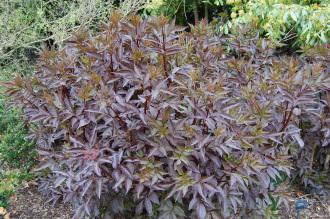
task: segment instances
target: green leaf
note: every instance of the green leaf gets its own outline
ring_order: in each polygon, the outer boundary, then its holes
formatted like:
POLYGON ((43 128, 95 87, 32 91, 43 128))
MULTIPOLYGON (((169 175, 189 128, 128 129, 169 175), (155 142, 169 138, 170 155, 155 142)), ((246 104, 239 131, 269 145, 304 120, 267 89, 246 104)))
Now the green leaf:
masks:
POLYGON ((290 14, 291 18, 296 22, 297 22, 297 16, 295 12, 293 10, 290 14))

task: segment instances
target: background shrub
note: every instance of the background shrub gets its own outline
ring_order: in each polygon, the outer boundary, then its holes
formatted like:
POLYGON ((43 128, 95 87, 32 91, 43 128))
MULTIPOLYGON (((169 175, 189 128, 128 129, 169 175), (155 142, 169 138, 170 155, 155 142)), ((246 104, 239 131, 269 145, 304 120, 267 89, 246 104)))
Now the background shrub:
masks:
POLYGON ((49 1, 37 0, 5 0, 0 2, 0 67, 10 67, 15 66, 21 68, 20 72, 28 71, 30 65, 34 65, 39 52, 45 47, 61 47, 63 41, 71 37, 73 33, 81 28, 97 31, 100 23, 105 22, 113 10, 119 7, 126 16, 132 12, 137 12, 145 16, 152 15, 165 15, 176 19, 177 23, 181 25, 193 24, 204 18, 209 21, 214 20, 220 24, 216 27, 227 33, 231 31, 231 25, 239 23, 255 23, 274 41, 302 46, 329 42, 329 1, 297 1, 293 0, 287 1, 282 0, 270 1, 254 1, 242 0, 236 1, 214 0, 201 1, 193 0, 156 0, 116 1, 96 0, 91 2, 87 0, 72 1, 58 0, 49 1), (235 21, 230 21, 231 17, 235 21))
MULTIPOLYGON (((328 145, 328 100, 324 94, 330 89, 329 69, 326 61, 321 54, 312 59, 293 57, 279 57, 275 55, 270 43, 243 30, 235 37, 225 38, 212 34, 212 28, 203 22, 192 28, 191 33, 186 33, 163 17, 145 20, 133 15, 125 22, 120 22, 120 14, 116 13, 111 17, 111 21, 96 38, 85 32, 81 32, 67 42, 66 46, 59 51, 44 51, 41 55, 35 76, 19 77, 7 85, 7 93, 12 96, 13 103, 22 107, 24 115, 31 126, 32 135, 37 143, 40 162, 39 170, 42 174, 40 189, 54 201, 62 197, 64 202, 71 201, 76 207, 75 217, 100 214, 102 202, 106 200, 106 214, 122 214, 128 199, 135 202, 137 215, 144 211, 149 215, 164 218, 182 217, 215 218, 237 214, 262 213, 258 211, 272 203, 281 191, 276 185, 277 180, 290 173, 291 165, 290 158, 304 163, 305 156, 300 154, 302 148, 308 150, 316 145, 320 148, 328 145)), ((277 204, 284 201, 282 193, 277 204)))
POLYGON ((126 14, 139 10, 145 5, 146 1, 142 0, 131 1, 99 0, 92 1, 86 0, 71 1, 61 0, 48 1, 40 0, 28 0, 24 1, 18 0, 5 0, 0 2, 0 66, 10 67, 14 65, 24 66, 33 64, 39 53, 44 47, 58 47, 76 31, 81 28, 95 30, 102 22, 106 21, 110 13, 115 7, 119 7, 125 15, 126 14))
POLYGON ((210 0, 203 1, 189 0, 184 1, 178 0, 153 0, 145 10, 145 14, 158 15, 162 14, 177 19, 177 24, 184 25, 193 24, 203 19, 217 23, 216 30, 226 33, 233 33, 237 27, 232 27, 243 23, 251 25, 258 29, 262 30, 260 33, 275 42, 284 44, 295 49, 306 46, 311 47, 318 44, 324 44, 329 43, 330 34, 329 17, 329 0, 317 0, 313 1, 297 0, 210 0))
POLYGON ((231 16, 234 24, 245 23, 252 23, 263 30, 266 36, 276 42, 284 43, 290 46, 313 46, 317 44, 325 44, 329 43, 330 37, 330 4, 328 0, 324 1, 293 1, 277 0, 267 1, 269 0, 253 1, 239 1, 239 4, 235 1, 231 16))

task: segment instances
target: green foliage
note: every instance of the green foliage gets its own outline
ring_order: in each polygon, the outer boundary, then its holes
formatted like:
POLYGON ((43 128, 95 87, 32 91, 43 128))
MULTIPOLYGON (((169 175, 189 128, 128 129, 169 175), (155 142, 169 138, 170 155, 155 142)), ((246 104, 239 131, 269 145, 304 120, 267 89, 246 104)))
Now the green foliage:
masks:
POLYGON ((254 25, 262 30, 266 36, 276 42, 290 44, 290 46, 309 46, 311 47, 317 44, 324 44, 329 43, 330 37, 330 5, 329 1, 295 1, 273 0, 252 0, 250 1, 241 1, 233 3, 232 13, 231 15, 233 24, 238 25, 244 23, 249 23, 254 25))
MULTIPOLYGON (((13 109, 9 109, 5 105, 5 99, 2 93, 4 91, 0 85, 0 207, 8 207, 10 203, 10 197, 15 194, 15 188, 20 185, 22 181, 33 179, 34 174, 30 173, 30 170, 36 162, 36 152, 34 151, 35 143, 31 140, 27 140, 27 130, 24 126, 18 110, 13 109)), ((6 81, 11 79, 12 72, 17 71, 28 71, 32 68, 25 66, 12 66, 12 68, 2 69, 0 75, 1 81, 6 81)))
POLYGON ((14 194, 14 190, 12 184, 7 182, 4 178, 5 177, 0 176, 1 181, 0 184, 0 207, 8 208, 10 204, 10 197, 14 194), (8 183, 9 185, 6 184, 8 183))
POLYGON ((177 24, 183 25, 194 24, 202 19, 210 20, 211 21, 213 17, 218 17, 220 12, 222 12, 226 10, 225 0, 202 0, 204 1, 198 0, 152 0, 147 6, 143 12, 143 15, 164 15, 170 18, 175 18, 177 24))
POLYGON ((15 194, 15 189, 22 181, 29 180, 34 178, 34 174, 29 172, 36 162, 35 160, 36 156, 36 152, 34 151, 35 143, 32 141, 26 139, 27 135, 27 131, 20 119, 18 113, 14 110, 5 111, 3 101, 0 101, 0 207, 8 207, 9 203, 10 203, 9 198, 15 194))
POLYGON ((189 0, 153 0, 145 10, 145 14, 157 15, 163 14, 172 18, 176 17, 178 24, 185 25, 189 23, 195 23, 203 18, 220 23, 217 29, 227 34, 236 29, 236 26, 243 24, 248 24, 261 30, 261 33, 271 39, 279 45, 287 44, 291 47, 300 47, 307 46, 311 47, 317 44, 324 44, 329 43, 330 33, 330 0, 324 0, 316 1, 310 0, 228 0, 224 1, 218 0, 207 0, 203 1, 189 0))
POLYGON ((13 170, 4 171, 0 171, 0 207, 8 208, 10 204, 10 201, 11 197, 15 195, 15 191, 16 187, 20 185, 23 181, 25 181, 33 179, 34 175, 22 170, 18 169, 11 169, 13 170))
MULTIPOLYGON (((0 65, 11 66, 13 61, 34 60, 38 52, 44 47, 61 46, 62 42, 70 37, 72 33, 81 28, 94 29, 102 22, 106 21, 113 8, 117 4, 115 0, 80 0, 76 1, 58 0, 47 1, 41 0, 4 0, 0 2, 0 65)), ((123 13, 126 14, 139 10, 146 2, 146 0, 139 0, 135 1, 125 0, 119 6, 123 13)))
MULTIPOLYGON (((17 110, 13 109, 9 109, 5 105, 5 99, 1 93, 3 92, 0 85, 0 163, 4 163, 7 167, 12 168, 18 168, 27 171, 32 167, 35 162, 35 152, 33 151, 34 145, 35 145, 33 141, 27 139, 27 129, 21 119, 20 114, 17 110)), ((11 72, 18 69, 5 69, 1 71, 1 77, 0 77, 2 81, 10 80, 11 76, 10 77, 11 72)))
POLYGON ((270 193, 269 196, 270 203, 264 208, 262 213, 265 219, 277 219, 279 215, 278 216, 279 211, 278 206, 279 208, 279 198, 274 198, 270 193))
POLYGON ((31 168, 35 162, 34 159, 35 155, 33 151, 34 146, 34 142, 26 139, 27 137, 27 130, 19 117, 19 113, 14 110, 5 110, 3 107, 3 103, 0 106, 0 127, 1 131, 0 144, 0 159, 4 162, 11 168, 18 168, 27 170, 31 168))

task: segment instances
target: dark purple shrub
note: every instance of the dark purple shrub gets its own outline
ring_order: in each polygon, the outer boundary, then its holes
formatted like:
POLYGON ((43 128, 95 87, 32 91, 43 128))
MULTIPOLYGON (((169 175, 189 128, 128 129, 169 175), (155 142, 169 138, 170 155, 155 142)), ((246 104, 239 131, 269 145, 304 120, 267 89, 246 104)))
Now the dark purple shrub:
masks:
POLYGON ((79 33, 60 51, 44 51, 37 66, 38 70, 34 76, 22 78, 18 77, 7 87, 14 103, 22 107, 24 114, 31 125, 32 136, 37 141, 40 158, 41 181, 40 189, 54 201, 62 198, 76 207, 75 217, 82 217, 86 214, 96 216, 100 214, 101 203, 106 200, 107 210, 115 214, 122 214, 126 200, 134 201, 137 215, 145 211, 150 217, 169 218, 217 218, 249 214, 270 204, 269 192, 276 196, 277 188, 272 184, 285 173, 289 175, 292 162, 291 155, 297 156, 314 136, 304 137, 306 133, 318 133, 320 141, 327 146, 329 140, 328 111, 329 100, 323 96, 330 87, 329 71, 323 59, 312 60, 302 57, 276 57, 268 42, 244 33, 231 38, 214 36, 210 28, 202 22, 188 33, 163 17, 144 20, 132 15, 128 21, 122 21, 117 13, 98 36, 92 37, 86 32, 79 33))

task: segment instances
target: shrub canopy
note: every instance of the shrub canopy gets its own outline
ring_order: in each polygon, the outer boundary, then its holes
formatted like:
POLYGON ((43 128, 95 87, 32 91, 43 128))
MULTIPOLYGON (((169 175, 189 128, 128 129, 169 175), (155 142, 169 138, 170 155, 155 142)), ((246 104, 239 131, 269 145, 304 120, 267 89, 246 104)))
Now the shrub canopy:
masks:
POLYGON ((330 88, 328 61, 318 55, 313 59, 276 56, 269 42, 243 30, 238 36, 226 38, 212 34, 212 29, 203 22, 196 26, 188 33, 163 17, 142 20, 134 15, 122 23, 119 14, 114 14, 98 36, 92 37, 88 32, 81 32, 67 42, 65 48, 59 51, 45 51, 41 54, 35 75, 22 78, 18 75, 13 82, 7 84, 7 93, 11 95, 13 103, 22 107, 25 117, 31 125, 32 136, 37 142, 41 165, 37 170, 42 171, 40 189, 54 201, 62 197, 65 202, 70 201, 76 206, 76 217, 100 214, 101 201, 108 200, 106 210, 115 214, 124 211, 124 202, 134 200, 138 214, 144 211, 159 218, 181 218, 185 216, 203 218, 219 218, 236 214, 245 215, 252 210, 259 210, 271 203, 270 192, 275 196, 279 189, 274 184, 285 174, 290 175, 291 163, 289 153, 308 147, 313 136, 306 138, 304 133, 317 133, 323 144, 327 145, 329 138, 327 107, 330 101, 323 96, 330 88), (303 128, 302 122, 311 124, 303 128))
POLYGON ((311 47, 315 45, 330 43, 330 3, 328 0, 322 1, 295 1, 273 0, 253 0, 246 2, 240 2, 232 8, 232 16, 234 24, 247 23, 254 24, 264 31, 266 36, 276 42, 287 44, 290 46, 302 47, 307 46, 311 47))

